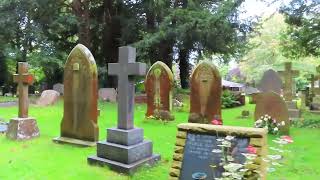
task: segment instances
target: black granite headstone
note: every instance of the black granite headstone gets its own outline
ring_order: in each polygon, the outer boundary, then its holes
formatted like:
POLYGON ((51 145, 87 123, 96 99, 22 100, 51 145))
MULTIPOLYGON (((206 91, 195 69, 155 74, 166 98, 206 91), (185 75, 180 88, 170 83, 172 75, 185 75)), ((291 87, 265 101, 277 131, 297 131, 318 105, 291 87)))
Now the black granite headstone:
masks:
MULTIPOLYGON (((200 175, 206 179, 212 179, 221 177, 223 171, 225 170, 220 165, 222 156, 223 158, 222 152, 211 152, 214 150, 222 150, 222 148, 218 145, 222 144, 217 140, 225 138, 224 136, 218 136, 199 134, 192 133, 188 133, 187 136, 183 159, 181 172, 180 179, 185 180, 193 180, 200 175), (211 166, 216 166, 216 168, 212 168, 211 166)), ((236 137, 231 141, 232 145, 227 154, 230 155, 234 158, 234 162, 237 163, 244 164, 246 159, 242 153, 247 153, 247 148, 249 144, 249 138, 236 137)))

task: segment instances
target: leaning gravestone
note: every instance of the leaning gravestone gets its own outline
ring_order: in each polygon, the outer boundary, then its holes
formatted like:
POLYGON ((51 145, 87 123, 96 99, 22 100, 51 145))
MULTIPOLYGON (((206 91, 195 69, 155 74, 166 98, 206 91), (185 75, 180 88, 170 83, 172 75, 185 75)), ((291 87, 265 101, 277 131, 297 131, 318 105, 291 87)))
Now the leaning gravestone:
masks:
POLYGON ((62 95, 64 94, 64 85, 60 83, 55 84, 53 86, 53 90, 57 91, 58 92, 62 95))
POLYGON ((265 161, 261 160, 263 158, 267 155, 267 130, 260 128, 249 128, 225 126, 218 126, 203 124, 185 123, 178 125, 178 130, 172 164, 169 175, 171 179, 191 180, 198 179, 210 179, 221 178, 222 173, 226 171, 221 164, 223 159, 225 160, 226 156, 234 159, 232 162, 244 165, 247 161, 245 157, 242 153, 249 153, 247 148, 254 147, 257 151, 256 157, 252 162, 252 164, 244 166, 252 173, 245 179, 266 179, 266 171, 267 165, 265 161), (229 150, 223 151, 226 149, 221 147, 221 139, 227 140, 228 135, 232 135, 234 138, 227 141, 231 144, 229 150), (255 171, 260 171, 260 178, 259 178, 259 174, 255 173, 255 171))
POLYGON ((289 114, 290 119, 295 119, 300 118, 300 111, 297 107, 297 102, 293 100, 294 95, 295 97, 295 91, 293 94, 293 90, 294 82, 293 78, 299 75, 299 71, 295 70, 292 70, 292 63, 290 62, 286 62, 285 65, 285 70, 283 71, 279 71, 280 75, 283 77, 284 81, 284 98, 286 102, 288 108, 289 114))
POLYGON ((190 109, 189 122, 194 123, 198 123, 209 124, 215 116, 221 118, 221 78, 219 72, 215 66, 211 62, 203 61, 196 66, 191 76, 191 81, 190 104, 190 109))
POLYGON ((54 141, 59 142, 75 144, 83 146, 95 146, 99 136, 99 129, 97 124, 98 114, 98 106, 97 102, 98 98, 98 80, 97 67, 93 56, 89 50, 84 45, 78 44, 71 52, 65 65, 64 74, 64 113, 61 125, 61 137, 55 138, 54 141))
POLYGON ((259 87, 258 89, 262 92, 274 92, 280 95, 282 87, 282 81, 278 74, 278 73, 271 69, 270 69, 265 72, 264 73, 260 82, 259 87))
POLYGON ((283 121, 285 122, 285 126, 280 126, 279 129, 280 133, 288 135, 290 126, 289 115, 287 106, 284 100, 277 94, 273 92, 268 92, 264 93, 260 93, 257 98, 257 100, 254 117, 255 117, 255 120, 258 120, 261 116, 268 115, 275 119, 277 123, 281 123, 283 121))
POLYGON ((18 88, 17 88, 19 96, 19 109, 18 118, 12 118, 9 123, 8 128, 6 135, 9 139, 18 140, 24 140, 39 136, 39 129, 37 125, 37 121, 33 118, 32 117, 28 117, 29 101, 28 94, 28 86, 32 84, 34 80, 32 75, 28 74, 28 64, 24 62, 19 62, 18 65, 18 74, 14 74, 14 82, 18 83, 18 88))
POLYGON ((160 61, 157 61, 156 63, 152 65, 148 72, 146 76, 145 85, 146 92, 147 96, 147 111, 146 115, 147 117, 156 115, 155 114, 155 112, 165 111, 171 114, 172 106, 172 93, 174 81, 173 78, 173 74, 170 69, 167 65, 160 61))
POLYGON ((135 48, 129 47, 119 47, 119 63, 109 63, 108 68, 109 75, 118 75, 118 124, 117 128, 111 128, 107 129, 107 141, 100 141, 97 145, 97 155, 88 157, 88 163, 91 164, 107 165, 112 169, 116 171, 128 174, 132 174, 135 170, 145 164, 153 164, 160 159, 160 155, 153 155, 152 141, 144 140, 143 129, 134 127, 134 83, 134 76, 143 76, 146 72, 146 64, 142 63, 135 63, 136 52, 135 48))
POLYGON ((116 102, 117 100, 117 91, 113 88, 102 88, 100 89, 99 90, 99 99, 105 101, 112 102, 116 102))
POLYGON ((41 97, 37 100, 36 104, 39 106, 45 106, 54 105, 59 99, 60 93, 54 90, 46 90, 41 93, 41 97))

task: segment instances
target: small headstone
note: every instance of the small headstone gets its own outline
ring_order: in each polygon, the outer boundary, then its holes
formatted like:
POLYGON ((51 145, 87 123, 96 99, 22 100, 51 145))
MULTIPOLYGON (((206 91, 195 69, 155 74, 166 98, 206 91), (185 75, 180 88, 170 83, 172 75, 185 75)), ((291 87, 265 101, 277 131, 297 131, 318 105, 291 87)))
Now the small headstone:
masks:
POLYGON ((247 166, 251 174, 247 177, 242 178, 245 179, 260 179, 258 174, 253 171, 258 171, 264 180, 266 176, 267 163, 260 158, 266 158, 267 154, 267 130, 260 128, 249 128, 225 126, 217 126, 204 124, 186 123, 178 125, 178 130, 172 164, 169 175, 171 179, 191 180, 207 177, 204 179, 209 179, 222 178, 222 173, 226 171, 221 164, 222 158, 225 163, 228 156, 229 159, 233 158, 232 162, 242 164, 248 162, 243 153, 247 154, 250 153, 248 147, 259 149, 256 153, 256 157, 252 162, 252 166, 247 166), (223 140, 230 143, 231 147, 227 148, 221 147, 221 140, 223 140), (225 137, 230 134, 234 137, 225 137), (224 150, 228 148, 228 152, 224 150))
POLYGON ((196 66, 191 76, 191 81, 190 104, 190 109, 189 122, 194 123, 198 123, 209 124, 215 116, 221 117, 221 78, 219 72, 215 66, 211 62, 203 61, 196 66))
POLYGON ((280 95, 282 87, 282 81, 278 74, 278 73, 271 69, 267 70, 269 71, 264 72, 263 76, 260 82, 259 87, 258 89, 262 92, 274 92, 280 95))
POLYGON ((12 118, 9 123, 7 132, 6 134, 7 138, 15 140, 25 140, 40 136, 38 125, 37 127, 37 122, 34 118, 28 117, 29 102, 28 93, 28 86, 32 84, 34 80, 32 75, 28 74, 28 64, 24 62, 19 62, 18 65, 18 74, 14 74, 14 82, 18 83, 18 88, 17 88, 19 96, 19 108, 18 117, 16 118, 12 118))
POLYGON ((172 93, 174 81, 173 79, 173 75, 170 69, 167 65, 160 61, 159 61, 154 64, 151 67, 146 75, 145 86, 147 97, 147 111, 146 115, 147 117, 152 116, 154 116, 155 112, 156 111, 160 112, 161 111, 165 111, 171 114, 172 108, 172 93))
POLYGON ((116 102, 117 100, 117 91, 113 88, 102 88, 100 89, 99 90, 99 99, 105 101, 112 102, 116 102))
POLYGON ((64 85, 60 83, 55 84, 53 86, 53 90, 57 91, 58 92, 62 95, 64 94, 64 85))
POLYGON ((281 123, 283 121, 285 122, 285 126, 280 126, 279 131, 283 134, 284 134, 288 135, 290 127, 289 114, 287 106, 284 100, 277 94, 273 92, 267 92, 265 93, 261 93, 258 95, 256 105, 254 117, 255 117, 255 120, 258 120, 261 116, 268 115, 275 119, 277 123, 281 123))
POLYGON ((107 128, 107 140, 98 142, 97 145, 97 154, 87 158, 89 164, 96 164, 109 166, 113 170, 128 174, 132 174, 140 167, 145 164, 151 165, 160 160, 160 156, 153 154, 152 141, 144 140, 143 129, 134 127, 134 96, 135 90, 134 83, 134 76, 143 76, 146 72, 146 64, 142 63, 135 63, 136 56, 136 52, 135 48, 129 47, 119 47, 119 63, 108 63, 108 71, 109 75, 114 75, 118 76, 118 119, 117 128, 107 128))
POLYGON ((41 97, 37 100, 36 104, 39 106, 45 106, 54 105, 59 99, 60 93, 54 90, 46 90, 42 92, 41 97))
POLYGON ((98 120, 98 78, 97 67, 93 56, 89 50, 83 44, 78 44, 71 52, 65 65, 64 72, 64 112, 61 124, 61 137, 53 139, 56 142, 69 143, 84 146, 95 146, 99 136, 99 130, 97 122, 98 120))

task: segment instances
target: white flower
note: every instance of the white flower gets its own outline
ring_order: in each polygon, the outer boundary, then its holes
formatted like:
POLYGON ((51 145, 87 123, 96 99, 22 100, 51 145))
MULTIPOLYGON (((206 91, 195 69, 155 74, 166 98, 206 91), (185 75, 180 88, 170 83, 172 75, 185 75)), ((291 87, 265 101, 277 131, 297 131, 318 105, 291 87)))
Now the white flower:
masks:
POLYGON ((275 133, 276 132, 279 130, 276 126, 274 129, 275 133))
POLYGON ((282 126, 285 126, 285 122, 283 120, 281 123, 282 126))
POLYGON ((218 149, 213 149, 212 152, 215 153, 222 153, 222 150, 218 149))
POLYGON ((230 141, 234 139, 234 136, 229 136, 229 135, 224 138, 229 141, 230 141))

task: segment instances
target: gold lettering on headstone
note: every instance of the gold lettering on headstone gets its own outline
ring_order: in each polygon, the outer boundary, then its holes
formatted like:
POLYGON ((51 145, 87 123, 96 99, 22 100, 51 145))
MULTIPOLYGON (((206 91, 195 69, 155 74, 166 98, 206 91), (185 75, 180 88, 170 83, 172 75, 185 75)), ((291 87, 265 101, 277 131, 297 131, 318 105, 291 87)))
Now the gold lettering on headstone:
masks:
POLYGON ((80 66, 79 63, 74 63, 73 66, 73 70, 75 71, 79 71, 80 70, 80 66))

